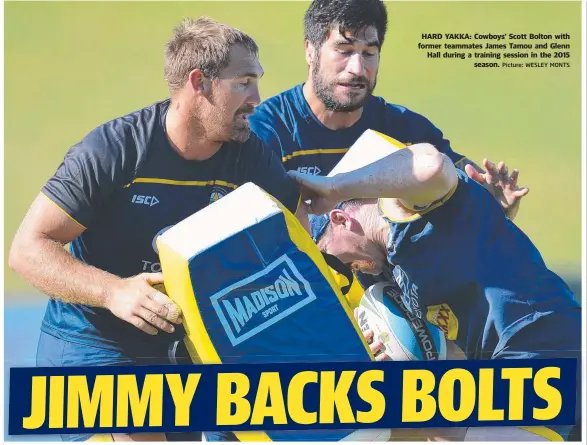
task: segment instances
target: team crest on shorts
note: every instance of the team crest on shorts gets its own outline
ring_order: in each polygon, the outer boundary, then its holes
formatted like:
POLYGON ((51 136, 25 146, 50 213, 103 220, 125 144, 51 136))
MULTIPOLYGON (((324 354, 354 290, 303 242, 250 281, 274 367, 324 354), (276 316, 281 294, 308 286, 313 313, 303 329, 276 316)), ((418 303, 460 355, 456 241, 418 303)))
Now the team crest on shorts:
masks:
POLYGON ((210 198, 210 204, 217 201, 223 197, 228 193, 224 188, 218 186, 214 186, 211 193, 210 198))
POLYGON ((458 333, 458 319, 447 304, 440 304, 440 305, 427 306, 427 320, 434 325, 441 329, 445 333, 445 337, 449 340, 456 340, 458 333))

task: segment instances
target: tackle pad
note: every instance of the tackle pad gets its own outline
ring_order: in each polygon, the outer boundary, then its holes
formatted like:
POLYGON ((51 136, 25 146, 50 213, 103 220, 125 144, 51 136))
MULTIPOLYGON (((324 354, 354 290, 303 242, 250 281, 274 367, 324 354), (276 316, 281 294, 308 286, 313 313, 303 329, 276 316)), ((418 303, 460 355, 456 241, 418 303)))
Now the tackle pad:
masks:
MULTIPOLYGON (((371 361, 373 357, 334 278, 324 257, 295 216, 273 197, 254 184, 247 183, 216 202, 180 222, 156 239, 168 295, 181 308, 186 336, 185 342, 193 362, 203 364, 349 361, 371 361)), ((235 433, 241 441, 312 440, 341 440, 365 435, 367 431, 341 430, 323 431, 279 431, 235 433)))

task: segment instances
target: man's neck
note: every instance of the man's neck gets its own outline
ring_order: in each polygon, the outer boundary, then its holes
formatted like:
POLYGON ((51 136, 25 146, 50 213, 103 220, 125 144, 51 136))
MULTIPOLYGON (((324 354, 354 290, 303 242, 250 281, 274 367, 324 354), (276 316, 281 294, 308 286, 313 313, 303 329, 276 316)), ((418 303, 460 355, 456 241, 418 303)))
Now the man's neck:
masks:
POLYGON ((369 204, 363 208, 362 224, 365 231, 365 236, 382 250, 387 257, 387 245, 390 228, 386 221, 380 215, 378 207, 378 201, 373 204, 369 204))
POLYGON ((328 110, 322 101, 317 96, 310 78, 303 86, 303 94, 311 109, 314 114, 323 125, 332 130, 337 130, 351 127, 353 125, 360 119, 363 111, 363 108, 350 112, 339 112, 328 110))
POLYGON ((172 100, 169 107, 166 117, 165 122, 167 136, 173 149, 184 159, 198 161, 207 160, 217 153, 222 146, 222 142, 212 141, 203 137, 202 136, 201 126, 194 126, 191 118, 189 109, 179 101, 172 100))

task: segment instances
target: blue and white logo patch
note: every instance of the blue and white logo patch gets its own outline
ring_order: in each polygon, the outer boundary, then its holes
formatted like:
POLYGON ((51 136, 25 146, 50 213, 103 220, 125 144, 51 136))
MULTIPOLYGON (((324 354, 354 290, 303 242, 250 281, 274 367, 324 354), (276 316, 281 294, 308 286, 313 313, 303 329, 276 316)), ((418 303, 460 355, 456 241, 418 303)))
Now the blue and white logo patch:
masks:
POLYGON ((228 194, 228 191, 223 188, 219 186, 214 186, 210 195, 210 199, 209 203, 212 204, 212 203, 217 201, 228 194))
POLYGON ((423 314, 421 309, 419 300, 418 287, 415 283, 411 283, 410 279, 406 273, 401 267, 396 265, 394 268, 393 273, 395 281, 401 290, 402 292, 402 302, 407 310, 418 318, 423 318, 423 314))
POLYGON ((283 255, 261 271, 234 284, 213 295, 210 300, 232 345, 235 346, 254 336, 315 300, 316 296, 312 290, 308 281, 304 279, 291 260, 287 255, 283 255))

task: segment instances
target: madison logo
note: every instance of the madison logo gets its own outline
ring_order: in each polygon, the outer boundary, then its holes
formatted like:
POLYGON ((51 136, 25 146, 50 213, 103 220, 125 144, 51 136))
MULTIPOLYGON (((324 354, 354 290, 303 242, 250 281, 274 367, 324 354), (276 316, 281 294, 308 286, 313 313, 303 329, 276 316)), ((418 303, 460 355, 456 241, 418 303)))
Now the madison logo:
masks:
POLYGON ((317 299, 307 280, 305 280, 287 255, 283 255, 261 271, 224 289, 210 298, 212 304, 227 335, 233 346, 237 345, 259 333, 317 299))
POLYGON ((415 336, 423 356, 427 360, 438 360, 439 353, 426 323, 423 319, 419 318, 407 309, 403 302, 402 293, 399 289, 394 286, 387 286, 383 289, 383 293, 392 301, 402 314, 408 321, 411 329, 415 336))

